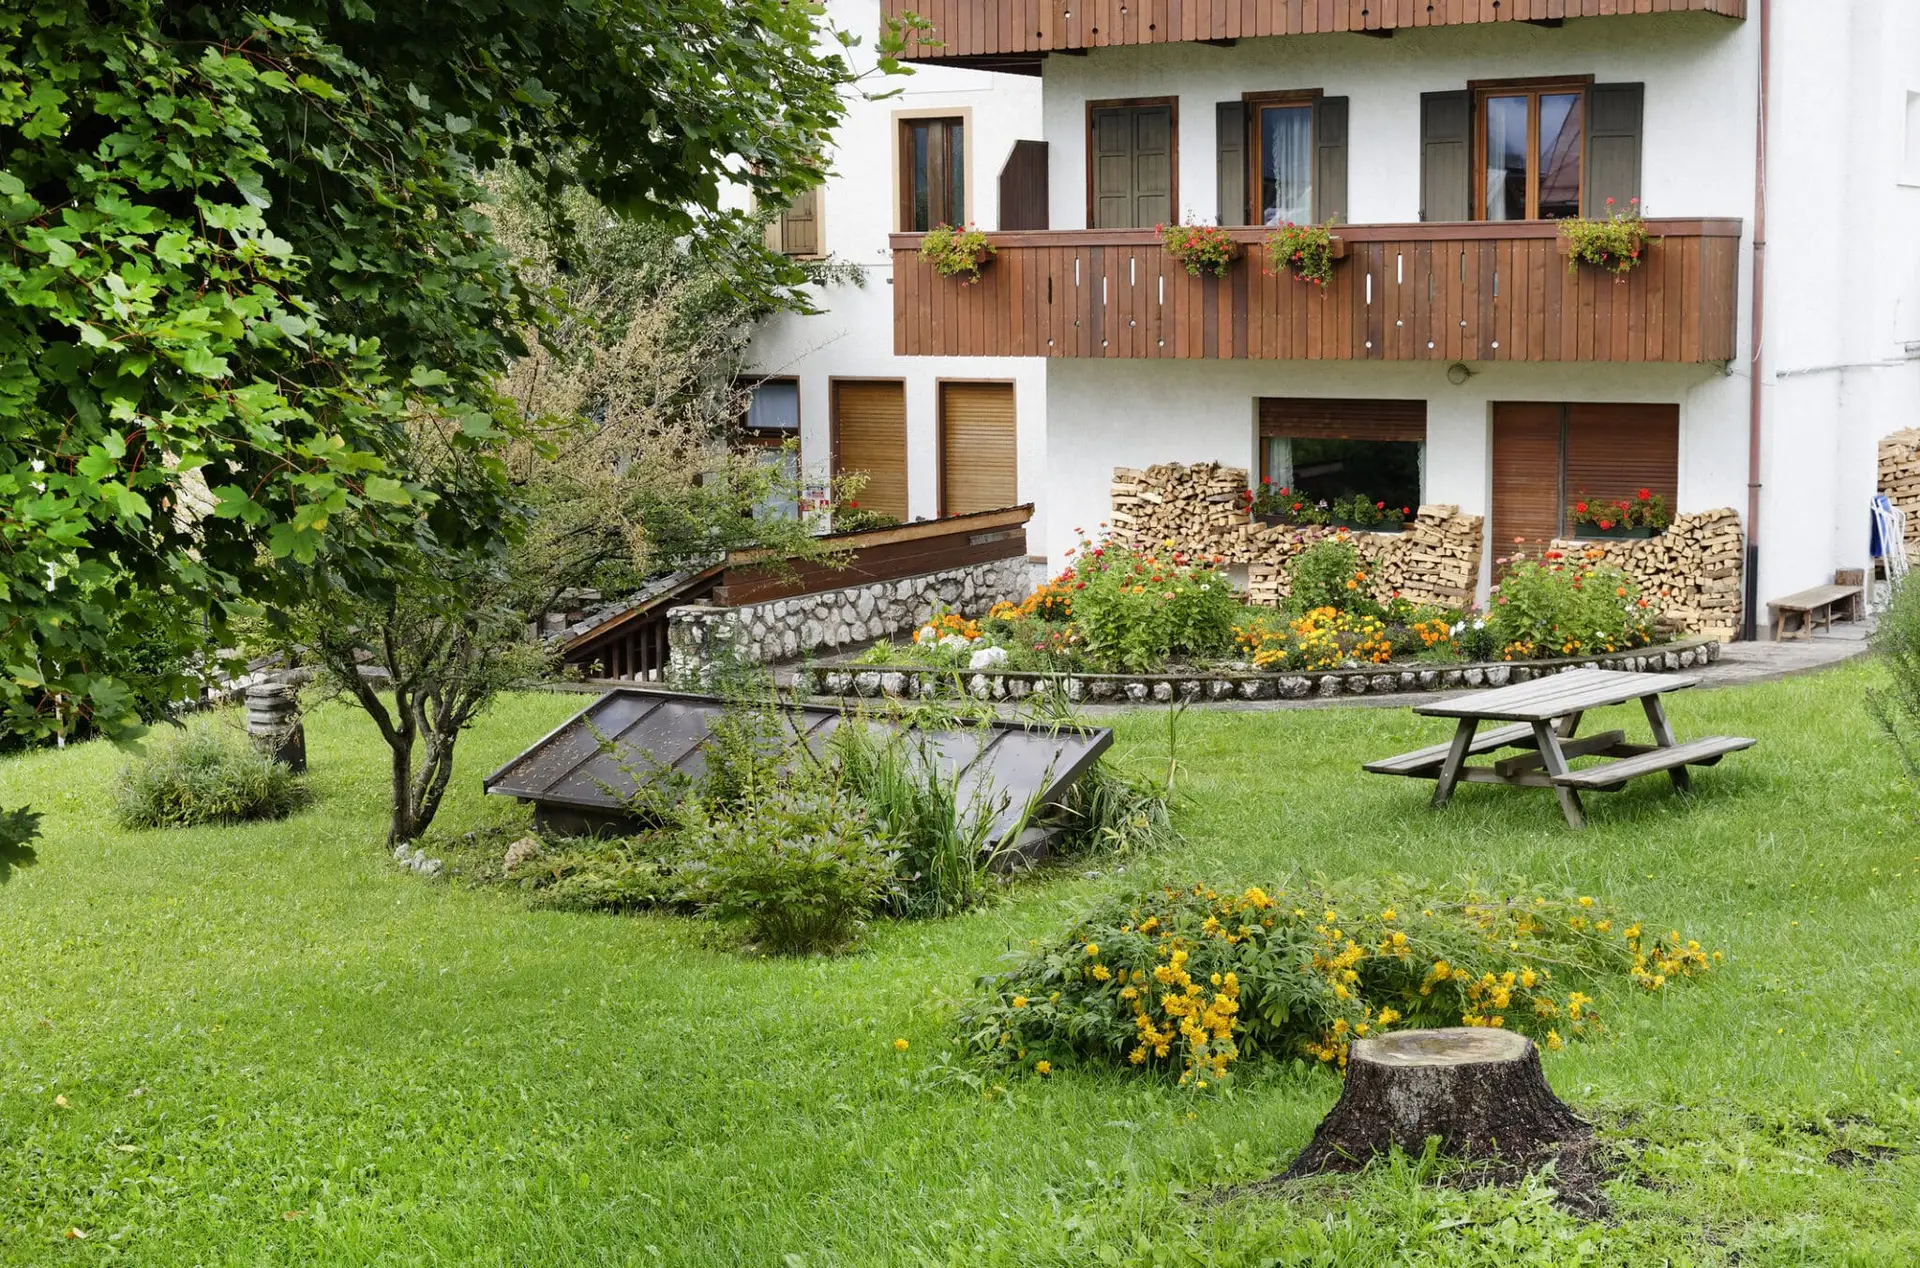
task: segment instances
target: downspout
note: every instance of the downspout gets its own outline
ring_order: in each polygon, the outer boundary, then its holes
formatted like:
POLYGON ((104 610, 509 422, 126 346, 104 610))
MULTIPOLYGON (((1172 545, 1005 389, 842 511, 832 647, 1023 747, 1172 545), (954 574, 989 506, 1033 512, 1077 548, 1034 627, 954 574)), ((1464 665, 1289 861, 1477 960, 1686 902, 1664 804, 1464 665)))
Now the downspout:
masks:
POLYGON ((1752 260, 1750 339, 1749 468, 1746 534, 1745 594, 1742 637, 1750 642, 1756 637, 1757 627, 1762 443, 1764 408, 1763 383, 1764 363, 1766 218, 1768 137, 1770 94, 1770 6, 1767 0, 1755 0, 1759 28, 1759 71, 1757 97, 1754 236, 1752 260))

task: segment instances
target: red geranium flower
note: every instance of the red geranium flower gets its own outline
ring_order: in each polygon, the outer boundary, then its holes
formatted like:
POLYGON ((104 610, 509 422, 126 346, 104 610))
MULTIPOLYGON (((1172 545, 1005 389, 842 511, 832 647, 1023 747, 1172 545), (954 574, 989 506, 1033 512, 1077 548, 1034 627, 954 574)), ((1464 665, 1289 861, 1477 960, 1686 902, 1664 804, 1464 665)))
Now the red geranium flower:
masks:
POLYGON ((1575 505, 1576 512, 1584 514, 1588 511, 1589 507, 1587 501, 1578 501, 1575 505))
POLYGON ((1602 519, 1598 521, 1598 527, 1603 530, 1609 530, 1614 526, 1612 521, 1607 519, 1602 519))
POLYGON ((1650 490, 1646 488, 1642 488, 1638 490, 1637 496, 1638 500, 1643 501, 1650 500, 1651 496, 1650 490))

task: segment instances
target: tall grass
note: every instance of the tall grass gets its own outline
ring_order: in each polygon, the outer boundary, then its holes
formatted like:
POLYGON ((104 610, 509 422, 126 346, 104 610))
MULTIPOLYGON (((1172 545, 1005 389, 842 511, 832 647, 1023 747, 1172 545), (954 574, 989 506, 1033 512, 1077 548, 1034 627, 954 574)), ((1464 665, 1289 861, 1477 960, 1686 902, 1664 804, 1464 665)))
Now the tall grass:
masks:
POLYGON ((175 827, 281 819, 305 805, 309 797, 305 782, 287 768, 256 750, 245 740, 202 727, 162 743, 121 770, 116 790, 115 817, 121 826, 134 829, 175 827))

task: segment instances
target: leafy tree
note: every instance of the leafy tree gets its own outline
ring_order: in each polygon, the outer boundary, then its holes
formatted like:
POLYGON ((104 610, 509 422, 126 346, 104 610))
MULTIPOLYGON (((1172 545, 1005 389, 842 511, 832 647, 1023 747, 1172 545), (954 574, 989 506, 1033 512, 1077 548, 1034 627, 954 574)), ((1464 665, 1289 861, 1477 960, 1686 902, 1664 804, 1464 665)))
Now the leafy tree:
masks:
MULTIPOLYGON (((323 584, 380 603, 411 582, 465 575, 458 562, 499 552, 514 517, 500 452, 517 425, 494 380, 546 314, 494 237, 478 172, 511 159, 694 235, 738 218, 719 212, 723 180, 738 181, 771 206, 820 181, 823 138, 839 119, 851 75, 815 4, 742 0, 303 0, 271 10, 159 0, 22 0, 0 11, 0 659, 0 718, 17 734, 47 735, 77 716, 113 735, 134 727, 133 699, 117 668, 130 649, 197 629, 208 647, 224 645, 232 621, 261 605, 289 605, 323 584)), ((792 266, 763 252, 739 273, 742 287, 770 295, 793 280, 792 266)))

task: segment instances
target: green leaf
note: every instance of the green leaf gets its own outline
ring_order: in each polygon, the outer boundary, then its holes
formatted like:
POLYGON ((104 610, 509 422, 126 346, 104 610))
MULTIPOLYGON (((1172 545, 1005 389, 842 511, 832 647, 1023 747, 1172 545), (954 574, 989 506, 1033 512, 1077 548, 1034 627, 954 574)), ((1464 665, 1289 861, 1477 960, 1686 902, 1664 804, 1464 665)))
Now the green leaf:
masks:
POLYGON ((407 505, 412 501, 411 496, 400 482, 389 477, 375 475, 368 478, 365 485, 365 495, 373 501, 396 505, 407 505))

